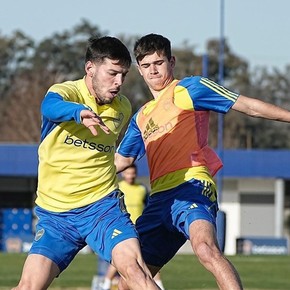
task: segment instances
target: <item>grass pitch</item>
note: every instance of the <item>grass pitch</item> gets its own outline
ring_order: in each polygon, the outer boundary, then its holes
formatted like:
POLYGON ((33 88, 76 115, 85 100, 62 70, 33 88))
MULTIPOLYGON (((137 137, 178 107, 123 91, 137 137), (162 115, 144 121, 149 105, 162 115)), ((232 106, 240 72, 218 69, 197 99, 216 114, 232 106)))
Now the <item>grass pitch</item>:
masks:
MULTIPOLYGON (((258 255, 254 256, 231 256, 227 258, 234 264, 240 274, 243 283, 246 290, 290 290, 290 256, 263 256, 258 255)), ((217 289, 213 276, 200 265, 195 256, 189 255, 178 255, 164 267, 161 273, 166 290, 188 290, 199 289, 210 290, 217 289)), ((68 268, 53 283, 49 289, 57 290, 61 289, 72 290, 90 290, 92 278, 96 272, 97 266, 97 257, 93 254, 79 254, 68 268)), ((14 254, 0 253, 0 290, 7 290, 16 285, 21 274, 22 267, 27 254, 14 254)))

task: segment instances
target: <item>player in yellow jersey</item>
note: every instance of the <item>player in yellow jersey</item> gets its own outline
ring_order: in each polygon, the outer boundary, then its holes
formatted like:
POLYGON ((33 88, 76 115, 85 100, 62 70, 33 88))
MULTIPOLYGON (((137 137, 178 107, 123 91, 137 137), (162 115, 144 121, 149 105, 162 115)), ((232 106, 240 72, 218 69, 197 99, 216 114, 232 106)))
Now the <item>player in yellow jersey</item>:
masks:
POLYGON ((141 184, 136 181, 137 175, 137 168, 135 164, 133 164, 121 173, 122 179, 119 183, 119 188, 124 194, 124 199, 125 205, 127 210, 130 215, 130 218, 135 225, 137 219, 142 213, 148 197, 148 191, 145 185, 141 184))
MULTIPOLYGON (((136 181, 137 175, 137 167, 134 163, 126 169, 121 173, 122 179, 119 183, 119 188, 124 194, 124 199, 127 211, 130 215, 130 217, 135 225, 137 219, 142 213, 145 205, 147 201, 148 195, 149 194, 146 186, 136 181)), ((110 265, 107 270, 104 280, 101 287, 101 290, 107 290, 111 289, 112 282, 117 275, 117 271, 114 266, 110 265)), ((162 282, 160 273, 157 273, 154 278, 157 285, 163 290, 165 289, 162 282)))
MULTIPOLYGON (((281 108, 262 101, 237 94, 206 78, 199 76, 189 76, 179 80, 174 78, 175 57, 171 53, 171 44, 167 38, 157 34, 149 34, 137 40, 134 47, 134 53, 140 73, 149 88, 154 99, 143 106, 132 118, 126 133, 117 151, 116 160, 117 170, 121 171, 146 153, 150 172, 151 192, 148 203, 136 224, 136 228, 140 236, 143 258, 154 276, 176 253, 186 240, 190 241, 192 248, 202 265, 213 274, 220 289, 229 290, 239 290, 243 288, 240 278, 234 267, 219 249, 216 236, 216 217, 218 209, 217 194, 213 176, 221 168, 222 164, 215 152, 208 146, 209 111, 225 113, 232 109, 250 116, 285 122, 290 122, 290 112, 281 108)), ((126 287, 125 282, 122 289, 126 287)))
POLYGON ((47 289, 54 279, 65 270, 78 252, 87 244, 98 255, 115 266, 129 285, 130 289, 159 289, 152 277, 142 258, 137 233, 124 206, 123 195, 119 190, 114 161, 115 147, 118 136, 131 114, 131 106, 127 98, 119 93, 121 87, 129 70, 131 63, 130 53, 124 44, 117 38, 106 36, 101 38, 93 37, 89 40, 85 60, 85 75, 83 79, 53 85, 48 91, 41 105, 42 120, 41 137, 39 148, 39 169, 37 194, 35 211, 38 218, 35 239, 25 263, 19 285, 13 289, 38 290, 47 289))

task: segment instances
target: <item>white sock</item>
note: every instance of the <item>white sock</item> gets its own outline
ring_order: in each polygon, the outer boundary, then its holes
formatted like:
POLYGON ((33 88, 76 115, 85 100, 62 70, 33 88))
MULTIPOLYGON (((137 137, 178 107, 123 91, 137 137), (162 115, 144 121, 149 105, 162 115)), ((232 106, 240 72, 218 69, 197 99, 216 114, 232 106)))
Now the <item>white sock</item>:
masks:
POLYGON ((112 282, 110 279, 106 278, 105 278, 102 284, 102 288, 106 289, 110 289, 111 285, 111 281, 112 282))
POLYGON ((155 283, 158 285, 156 286, 160 286, 158 287, 162 289, 162 290, 166 290, 165 289, 161 280, 155 280, 155 283))

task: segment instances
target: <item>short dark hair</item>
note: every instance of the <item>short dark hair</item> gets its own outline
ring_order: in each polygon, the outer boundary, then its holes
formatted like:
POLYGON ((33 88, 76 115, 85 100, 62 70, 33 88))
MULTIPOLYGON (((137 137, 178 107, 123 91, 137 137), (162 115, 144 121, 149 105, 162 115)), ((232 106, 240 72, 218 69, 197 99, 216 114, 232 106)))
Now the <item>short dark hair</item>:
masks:
POLYGON ((134 163, 130 164, 126 169, 131 168, 133 168, 137 170, 137 165, 134 163))
POLYGON ((136 164, 137 163, 133 163, 131 164, 127 167, 126 168, 124 171, 131 168, 135 170, 135 171, 137 175, 138 168, 136 164))
POLYGON ((137 40, 134 46, 134 55, 138 63, 147 55, 154 54, 152 53, 158 52, 156 53, 161 54, 165 55, 170 61, 172 55, 171 52, 171 44, 169 40, 165 37, 161 35, 152 33, 147 35, 146 35, 137 40))
POLYGON ((96 62, 103 62, 106 57, 112 60, 119 60, 118 64, 130 68, 132 61, 129 50, 127 48, 120 40, 114 37, 106 36, 101 37, 93 36, 88 40, 88 44, 86 53, 85 58, 85 62, 89 61, 96 62))

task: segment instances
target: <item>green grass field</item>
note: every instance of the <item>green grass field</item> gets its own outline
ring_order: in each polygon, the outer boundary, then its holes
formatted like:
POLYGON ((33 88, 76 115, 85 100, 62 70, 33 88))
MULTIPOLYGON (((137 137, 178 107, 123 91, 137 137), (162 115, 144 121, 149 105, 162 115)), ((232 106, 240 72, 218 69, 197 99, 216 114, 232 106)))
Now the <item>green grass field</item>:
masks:
MULTIPOLYGON (((275 290, 290 290, 290 256, 230 256, 229 258, 240 273, 245 289, 250 290, 264 290, 268 289, 275 290)), ((162 271, 162 277, 166 290, 213 289, 217 289, 215 282, 211 274, 206 271, 199 263, 195 257, 190 255, 177 255, 162 271)), ((92 278, 95 273, 97 265, 97 257, 93 254, 79 254, 67 270, 60 275, 51 286, 50 289, 62 289, 89 290, 92 278)), ((24 254, 12 254, 0 253, 0 290, 7 290, 16 285, 21 273, 22 268, 26 255, 24 254)))

